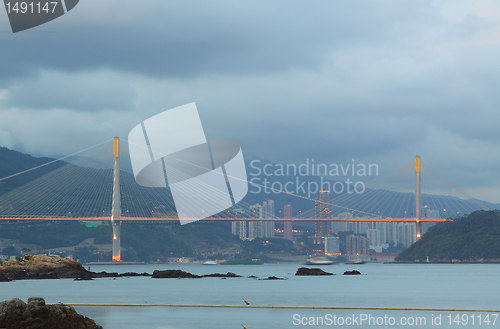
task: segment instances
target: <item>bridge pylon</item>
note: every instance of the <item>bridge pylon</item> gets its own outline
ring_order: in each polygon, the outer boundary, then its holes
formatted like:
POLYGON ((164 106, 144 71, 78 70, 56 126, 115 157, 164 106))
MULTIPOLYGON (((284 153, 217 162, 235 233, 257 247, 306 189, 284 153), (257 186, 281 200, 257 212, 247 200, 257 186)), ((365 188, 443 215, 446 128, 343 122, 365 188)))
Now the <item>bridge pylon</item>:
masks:
POLYGON ((422 229, 421 220, 421 191, 420 162, 420 157, 417 155, 415 158, 415 204, 416 212, 415 210, 416 218, 416 240, 419 240, 421 236, 421 227, 422 229))
POLYGON ((116 219, 121 218, 121 207, 120 184, 120 169, 119 146, 119 137, 114 137, 114 150, 113 173, 113 189, 112 200, 111 223, 113 232, 112 247, 112 261, 121 261, 120 250, 120 237, 121 221, 116 219))

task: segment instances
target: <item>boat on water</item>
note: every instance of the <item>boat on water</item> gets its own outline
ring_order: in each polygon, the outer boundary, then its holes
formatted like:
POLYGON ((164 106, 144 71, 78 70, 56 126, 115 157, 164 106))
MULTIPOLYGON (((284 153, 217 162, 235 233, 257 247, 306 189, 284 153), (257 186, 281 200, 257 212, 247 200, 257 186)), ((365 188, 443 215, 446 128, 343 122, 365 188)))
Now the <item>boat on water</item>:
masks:
POLYGON ((241 260, 224 260, 219 262, 219 264, 224 265, 259 265, 263 264, 262 260, 258 259, 243 259, 241 260))
POLYGON ((352 260, 345 263, 348 264, 353 264, 357 265, 361 264, 365 264, 365 261, 358 259, 354 259, 356 260, 352 260))
POLYGON ((208 260, 204 262, 203 261, 203 265, 217 265, 219 264, 218 261, 214 260, 208 260))
POLYGON ((334 261, 330 259, 326 256, 316 256, 312 257, 309 257, 306 261, 306 265, 330 265, 335 264, 335 261, 334 261))

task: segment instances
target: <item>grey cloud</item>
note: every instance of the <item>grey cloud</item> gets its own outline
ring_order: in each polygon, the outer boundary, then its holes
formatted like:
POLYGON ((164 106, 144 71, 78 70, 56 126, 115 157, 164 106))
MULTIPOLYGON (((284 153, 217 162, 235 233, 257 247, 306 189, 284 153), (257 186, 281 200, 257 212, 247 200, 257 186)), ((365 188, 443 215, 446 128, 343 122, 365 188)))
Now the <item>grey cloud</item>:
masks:
POLYGON ((132 85, 120 75, 105 71, 81 72, 72 74, 43 70, 36 76, 13 81, 6 91, 6 95, 1 103, 5 107, 12 107, 34 109, 52 109, 57 108, 84 111, 115 110, 123 111, 132 109, 136 93, 132 85))
POLYGON ((415 4, 394 1, 381 3, 354 1, 343 3, 324 1, 305 2, 297 1, 258 1, 246 2, 220 1, 202 2, 150 1, 146 4, 135 1, 107 1, 107 5, 102 5, 102 1, 88 0, 74 11, 44 28, 56 32, 49 34, 25 34, 14 39, 11 35, 1 35, 2 41, 0 71, 11 75, 18 71, 39 67, 71 71, 93 69, 104 67, 156 76, 190 76, 210 73, 251 74, 282 71, 292 68, 318 68, 328 51, 354 45, 386 45, 392 47, 394 43, 406 43, 407 38, 415 34, 415 27, 421 19, 414 12, 415 4))
POLYGON ((126 0, 118 2, 89 0, 79 4, 71 13, 45 27, 55 32, 46 34, 0 35, 0 87, 8 92, 0 95, 1 128, 9 143, 52 156, 55 148, 62 155, 118 135, 124 137, 140 121, 164 110, 195 101, 198 107, 208 139, 226 139, 240 142, 244 154, 249 153, 278 162, 301 162, 307 157, 328 163, 348 162, 351 158, 368 163, 378 163, 383 173, 411 160, 417 152, 428 163, 460 186, 493 187, 499 180, 495 167, 500 160, 498 125, 499 85, 499 43, 493 37, 500 21, 467 14, 472 5, 471 1, 413 2, 387 1, 308 1, 237 2, 231 1, 150 1, 146 3, 126 0), (78 135, 70 146, 60 141, 78 135), (99 3, 101 11, 94 10, 99 3))

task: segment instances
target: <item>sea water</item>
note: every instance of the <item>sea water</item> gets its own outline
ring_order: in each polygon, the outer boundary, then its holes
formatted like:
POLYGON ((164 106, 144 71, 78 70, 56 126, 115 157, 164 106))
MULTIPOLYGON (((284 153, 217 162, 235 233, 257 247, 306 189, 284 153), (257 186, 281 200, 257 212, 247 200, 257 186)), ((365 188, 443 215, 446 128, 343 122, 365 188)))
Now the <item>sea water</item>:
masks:
MULTIPOLYGON (((70 279, 50 280, 29 280, 0 283, 0 300, 19 298, 25 301, 30 297, 44 297, 47 303, 59 303, 181 304, 236 305, 245 306, 244 298, 250 305, 273 306, 319 306, 460 309, 500 310, 500 265, 490 264, 385 264, 341 265, 321 266, 323 270, 336 274, 335 276, 293 276, 301 264, 227 265, 206 266, 191 264, 173 264, 169 265, 128 265, 90 266, 93 272, 151 272, 155 269, 180 269, 194 274, 225 273, 229 271, 244 276, 240 278, 164 279, 153 279, 149 277, 105 278, 88 281, 75 281, 70 279), (359 270, 363 275, 346 276, 342 275, 345 270, 359 270), (258 280, 276 276, 287 280, 258 280), (247 278, 252 275, 260 279, 247 278)), ((142 328, 146 329, 237 328, 311 328, 356 327, 405 328, 409 326, 424 328, 457 328, 500 327, 500 320, 496 319, 498 313, 434 311, 350 309, 279 309, 221 308, 149 307, 104 307, 81 306, 75 307, 78 312, 93 319, 105 329, 123 329, 142 328)))

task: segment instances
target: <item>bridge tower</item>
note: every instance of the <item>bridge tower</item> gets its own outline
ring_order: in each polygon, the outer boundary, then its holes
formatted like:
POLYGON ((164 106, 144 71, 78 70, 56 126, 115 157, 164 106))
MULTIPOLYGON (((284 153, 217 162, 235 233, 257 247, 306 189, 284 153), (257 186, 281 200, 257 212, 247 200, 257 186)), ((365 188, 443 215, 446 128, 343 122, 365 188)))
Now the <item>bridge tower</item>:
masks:
POLYGON ((120 237, 121 221, 116 219, 121 218, 121 208, 120 185, 120 172, 119 143, 119 137, 114 137, 114 150, 113 173, 113 187, 112 200, 111 223, 113 232, 112 249, 112 261, 121 261, 120 254, 120 237))
POLYGON ((416 218, 416 239, 419 240, 421 236, 421 188, 420 165, 420 157, 417 155, 415 158, 415 204, 416 212, 415 210, 416 218))

